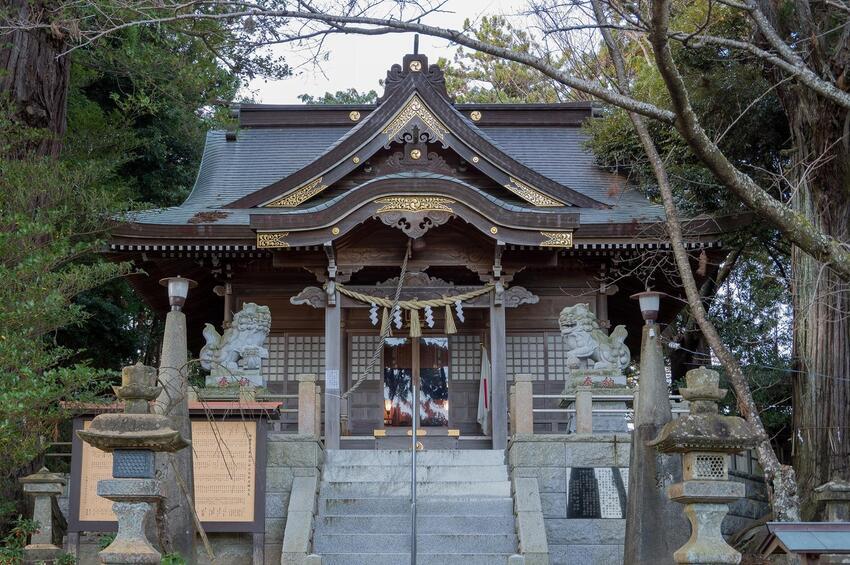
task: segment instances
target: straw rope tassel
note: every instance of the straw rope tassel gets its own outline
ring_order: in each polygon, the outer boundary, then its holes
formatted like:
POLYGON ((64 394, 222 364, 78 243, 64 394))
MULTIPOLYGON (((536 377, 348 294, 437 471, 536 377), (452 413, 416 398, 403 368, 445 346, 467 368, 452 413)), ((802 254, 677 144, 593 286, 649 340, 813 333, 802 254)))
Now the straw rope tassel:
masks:
POLYGON ((392 332, 391 332, 389 316, 389 311, 387 307, 384 307, 382 311, 382 319, 381 323, 380 336, 390 336, 392 332))
POLYGON ((418 309, 412 308, 414 309, 410 309, 410 337, 417 338, 421 336, 421 329, 418 309))
POLYGON ((447 335, 456 334, 457 330, 456 325, 451 311, 451 307, 448 303, 445 306, 445 332, 447 335))

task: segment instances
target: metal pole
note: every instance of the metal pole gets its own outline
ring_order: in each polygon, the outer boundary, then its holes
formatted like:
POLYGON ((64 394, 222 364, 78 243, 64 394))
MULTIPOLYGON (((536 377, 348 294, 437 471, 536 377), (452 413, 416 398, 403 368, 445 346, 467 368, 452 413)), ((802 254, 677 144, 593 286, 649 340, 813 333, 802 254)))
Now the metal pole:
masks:
POLYGON ((412 441, 411 464, 411 565, 416 565, 417 546, 416 533, 416 528, 417 516, 416 509, 417 487, 416 469, 417 449, 417 437, 418 399, 415 379, 411 379, 413 398, 412 406, 413 410, 412 425, 412 441))

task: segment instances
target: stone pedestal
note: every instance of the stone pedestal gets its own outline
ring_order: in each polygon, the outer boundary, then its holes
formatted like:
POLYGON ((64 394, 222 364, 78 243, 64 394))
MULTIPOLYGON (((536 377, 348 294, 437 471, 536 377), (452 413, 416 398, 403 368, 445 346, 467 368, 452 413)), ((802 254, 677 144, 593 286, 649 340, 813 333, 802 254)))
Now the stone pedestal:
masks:
MULTIPOLYGON (((562 401, 560 406, 577 410, 568 425, 568 432, 575 433, 595 433, 628 433, 626 414, 626 402, 622 400, 607 400, 595 398, 588 407, 578 406, 578 403, 562 401), (614 410, 622 410, 622 413, 609 414, 603 413, 592 414, 592 410, 614 410), (591 408, 592 421, 587 421, 586 416, 587 412, 584 408, 591 408), (579 426, 579 413, 586 418, 579 426)), ((613 369, 573 369, 570 373, 563 394, 579 396, 579 392, 588 393, 595 397, 607 395, 618 396, 629 395, 633 392, 626 385, 626 377, 620 371, 613 369)))
POLYGON ((729 509, 728 504, 745 496, 746 487, 743 483, 714 481, 686 481, 671 486, 668 490, 670 499, 684 505, 684 511, 691 525, 691 535, 689 540, 672 555, 676 563, 709 565, 718 564, 736 564, 741 562, 741 554, 727 544, 722 535, 721 524, 729 509))
POLYGON ((97 488, 98 495, 114 502, 113 507, 118 523, 118 532, 113 542, 98 554, 102 563, 114 565, 159 564, 162 557, 147 538, 146 531, 149 520, 153 519, 155 509, 162 499, 159 482, 151 478, 124 478, 99 481, 97 488))
POLYGON ((54 529, 54 518, 53 509, 55 497, 62 494, 66 481, 62 476, 52 473, 47 469, 43 467, 37 473, 18 479, 23 486, 24 493, 34 499, 33 520, 38 523, 39 529, 32 534, 29 544, 25 546, 24 551, 26 563, 39 563, 44 561, 48 562, 59 557, 64 551, 56 544, 61 542, 62 534, 54 529))

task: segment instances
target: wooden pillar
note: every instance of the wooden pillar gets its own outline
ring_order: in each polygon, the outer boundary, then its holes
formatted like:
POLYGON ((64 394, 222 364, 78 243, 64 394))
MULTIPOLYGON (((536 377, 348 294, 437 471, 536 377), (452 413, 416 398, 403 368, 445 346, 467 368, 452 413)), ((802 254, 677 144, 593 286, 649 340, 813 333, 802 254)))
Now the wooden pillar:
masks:
POLYGON ((492 391, 491 395, 492 403, 492 435, 493 449, 507 449, 507 410, 506 341, 505 310, 503 304, 497 304, 495 295, 491 292, 490 319, 490 346, 492 391))
POLYGON ((329 299, 325 309, 325 409, 324 444, 326 449, 339 449, 340 443, 340 393, 341 345, 341 309, 339 292, 336 290, 334 300, 329 299))

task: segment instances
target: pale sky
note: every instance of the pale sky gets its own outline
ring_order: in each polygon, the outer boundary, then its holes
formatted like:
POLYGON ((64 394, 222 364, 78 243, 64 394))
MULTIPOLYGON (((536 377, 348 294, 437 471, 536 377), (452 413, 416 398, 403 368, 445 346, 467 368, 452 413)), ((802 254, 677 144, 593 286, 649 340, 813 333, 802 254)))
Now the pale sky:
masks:
MULTIPOLYGON (((291 47, 283 47, 275 52, 285 56, 288 63, 295 68, 293 75, 284 80, 270 81, 260 78, 251 82, 247 94, 252 95, 258 103, 285 104, 301 103, 296 96, 306 93, 316 96, 354 87, 360 92, 375 89, 379 95, 383 92, 378 84, 392 64, 401 62, 402 56, 413 51, 413 34, 389 34, 381 36, 356 36, 334 35, 328 37, 325 43, 325 50, 329 52, 331 58, 321 63, 320 69, 311 63, 305 63, 307 53, 299 53, 291 47)), ((475 22, 483 15, 516 14, 521 3, 517 0, 449 0, 444 9, 451 13, 434 14, 422 20, 425 24, 460 29, 466 17, 475 22)), ((420 36, 419 52, 428 56, 430 62, 435 62, 440 56, 451 58, 458 47, 442 39, 420 36)))

